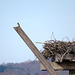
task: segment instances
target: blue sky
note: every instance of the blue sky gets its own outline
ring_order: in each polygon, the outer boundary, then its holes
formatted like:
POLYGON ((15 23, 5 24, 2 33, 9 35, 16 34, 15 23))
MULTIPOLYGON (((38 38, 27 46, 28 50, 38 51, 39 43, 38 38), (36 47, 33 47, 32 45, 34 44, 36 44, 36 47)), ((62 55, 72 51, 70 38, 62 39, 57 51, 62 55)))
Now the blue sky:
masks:
POLYGON ((39 50, 42 49, 42 45, 37 44, 34 42, 43 42, 51 39, 51 35, 53 31, 54 33, 54 35, 57 40, 62 40, 62 38, 66 36, 71 40, 74 38, 75 38, 75 7, 75 0, 0 0, 0 64, 3 63, 18 63, 26 61, 30 59, 30 60, 34 60, 36 58, 29 48, 27 46, 18 35, 13 28, 13 27, 17 26, 17 22, 19 22, 22 28, 34 43, 38 48, 39 50))

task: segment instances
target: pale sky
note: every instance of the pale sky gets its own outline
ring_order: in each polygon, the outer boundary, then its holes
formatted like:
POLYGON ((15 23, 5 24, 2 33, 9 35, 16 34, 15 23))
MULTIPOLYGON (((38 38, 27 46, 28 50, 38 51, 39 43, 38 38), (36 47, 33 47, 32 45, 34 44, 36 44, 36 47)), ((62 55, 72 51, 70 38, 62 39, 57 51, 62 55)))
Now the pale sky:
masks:
MULTIPOLYGON (((17 26, 17 22, 19 22, 22 28, 34 43, 40 51, 42 49, 42 45, 36 44, 36 42, 43 42, 51 39, 51 35, 53 31, 54 33, 54 37, 58 40, 62 40, 66 35, 71 41, 74 37, 75 38, 75 7, 75 0, 0 0, 0 64, 5 63, 18 63, 23 62, 29 60, 34 60, 36 57, 34 55, 28 47, 22 40, 13 28, 13 27, 17 26)), ((65 40, 67 40, 66 38, 65 40)))

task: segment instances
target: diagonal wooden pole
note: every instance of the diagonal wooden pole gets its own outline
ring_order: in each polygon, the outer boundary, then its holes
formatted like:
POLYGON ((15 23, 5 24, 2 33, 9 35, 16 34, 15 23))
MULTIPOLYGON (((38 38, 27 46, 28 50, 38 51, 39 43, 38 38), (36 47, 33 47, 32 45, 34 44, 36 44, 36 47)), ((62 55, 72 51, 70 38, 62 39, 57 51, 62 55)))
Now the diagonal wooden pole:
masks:
POLYGON ((20 26, 18 27, 14 27, 14 28, 16 31, 27 45, 35 55, 44 66, 46 68, 50 75, 57 75, 57 74, 49 63, 43 56, 37 48, 33 43, 22 29, 20 26))

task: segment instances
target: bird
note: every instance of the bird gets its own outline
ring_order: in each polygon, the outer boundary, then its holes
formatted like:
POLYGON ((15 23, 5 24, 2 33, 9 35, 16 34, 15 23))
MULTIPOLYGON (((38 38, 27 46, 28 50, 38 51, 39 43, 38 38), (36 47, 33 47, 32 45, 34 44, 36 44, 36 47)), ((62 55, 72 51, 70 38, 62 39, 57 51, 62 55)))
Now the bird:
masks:
POLYGON ((18 27, 20 27, 20 25, 21 24, 17 23, 18 27))

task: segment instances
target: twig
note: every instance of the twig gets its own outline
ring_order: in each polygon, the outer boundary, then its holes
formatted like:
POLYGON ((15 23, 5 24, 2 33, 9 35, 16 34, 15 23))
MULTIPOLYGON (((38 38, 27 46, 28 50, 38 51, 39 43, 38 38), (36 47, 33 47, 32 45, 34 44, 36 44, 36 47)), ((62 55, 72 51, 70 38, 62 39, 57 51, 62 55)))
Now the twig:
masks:
POLYGON ((63 38, 62 41, 66 38, 70 41, 68 37, 67 36, 63 38))
POLYGON ((62 55, 60 62, 62 62, 63 57, 67 54, 68 50, 62 55))

